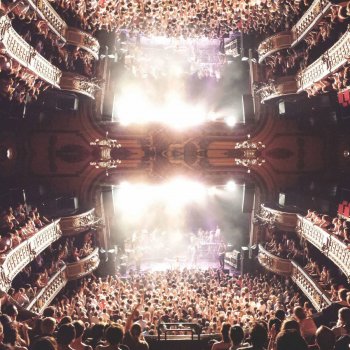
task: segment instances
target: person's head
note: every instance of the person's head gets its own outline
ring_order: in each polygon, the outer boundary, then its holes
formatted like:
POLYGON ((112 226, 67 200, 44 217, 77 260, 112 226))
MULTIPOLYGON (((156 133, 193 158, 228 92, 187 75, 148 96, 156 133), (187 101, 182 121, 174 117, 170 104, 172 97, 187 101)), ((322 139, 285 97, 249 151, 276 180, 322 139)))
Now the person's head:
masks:
POLYGON ((43 317, 54 317, 55 315, 55 308, 52 306, 48 306, 50 307, 45 308, 43 312, 43 317))
POLYGON ((17 307, 15 305, 11 304, 9 304, 6 308, 6 313, 12 320, 16 320, 18 313, 17 307))
POLYGON ((343 288, 338 291, 338 296, 340 301, 344 301, 346 302, 347 295, 349 291, 348 289, 343 288))
POLYGON ((299 306, 295 307, 293 311, 294 313, 294 315, 299 322, 305 319, 306 317, 306 316, 305 312, 303 308, 299 306))
POLYGON ((71 323, 69 324, 64 324, 60 326, 57 332, 57 340, 58 344, 63 345, 69 345, 75 339, 76 335, 75 331, 75 327, 71 323))
POLYGON ((286 331, 282 331, 277 335, 276 340, 276 350, 308 350, 308 345, 298 331, 294 330, 284 330, 286 331))
POLYGON ((221 330, 221 332, 222 338, 225 343, 229 343, 230 341, 229 333, 231 326, 229 323, 224 322, 222 325, 221 330))
POLYGON ((284 320, 281 327, 281 331, 292 330, 294 330, 300 333, 300 328, 299 324, 296 320, 292 319, 287 319, 285 320, 284 320))
POLYGON ((230 338, 233 345, 238 346, 243 341, 244 337, 244 332, 242 328, 238 325, 235 325, 230 328, 230 338))
POLYGON ((42 337, 35 341, 31 347, 31 350, 57 350, 57 343, 55 339, 51 337, 42 337))
POLYGON ((123 338, 123 330, 121 326, 117 325, 112 325, 108 327, 105 333, 105 337, 107 341, 110 345, 116 345, 120 344, 123 338))
POLYGON ((285 311, 281 309, 277 310, 275 313, 275 317, 279 319, 280 321, 284 321, 285 319, 285 311))
POLYGON ((320 326, 317 330, 316 332, 316 336, 315 340, 320 350, 331 350, 335 347, 336 337, 333 331, 329 328, 325 326, 320 326))
POLYGON ((18 334, 17 330, 14 326, 13 324, 9 324, 4 327, 4 336, 3 343, 8 344, 15 345, 16 342, 18 338, 18 334))
POLYGON ((142 330, 140 325, 136 323, 134 323, 131 328, 130 331, 131 335, 136 338, 139 338, 141 334, 142 330))
POLYGON ((275 329, 277 333, 280 331, 282 323, 280 319, 276 318, 275 318, 268 320, 268 328, 269 332, 271 330, 274 325, 275 327, 275 329))
POLYGON ((346 307, 342 307, 338 312, 338 319, 341 323, 343 327, 345 327, 347 331, 350 331, 350 309, 346 307))
POLYGON ((267 329, 266 325, 262 323, 255 323, 251 332, 251 342, 253 346, 257 347, 261 347, 261 348, 265 346, 267 342, 268 338, 267 329))
POLYGON ((76 338, 78 338, 82 337, 85 330, 85 326, 83 322, 80 320, 78 320, 73 322, 73 326, 75 327, 76 334, 76 338))
POLYGON ((56 325, 56 321, 54 318, 50 317, 47 317, 43 319, 40 325, 41 333, 44 335, 52 335, 54 332, 56 325))

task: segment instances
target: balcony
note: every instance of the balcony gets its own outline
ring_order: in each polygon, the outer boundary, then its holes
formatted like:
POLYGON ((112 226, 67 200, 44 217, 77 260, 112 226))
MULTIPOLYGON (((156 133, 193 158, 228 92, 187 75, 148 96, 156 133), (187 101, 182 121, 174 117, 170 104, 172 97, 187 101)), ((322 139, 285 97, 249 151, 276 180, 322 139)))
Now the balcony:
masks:
POLYGON ((320 81, 324 79, 346 64, 348 60, 347 59, 350 55, 350 28, 349 26, 344 35, 327 51, 323 55, 310 65, 298 74, 297 78, 298 86, 298 92, 304 91, 309 88, 315 83, 320 81))
POLYGON ((96 269, 99 265, 100 261, 98 248, 96 248, 90 255, 81 260, 77 262, 67 264, 66 275, 68 280, 73 280, 81 278, 89 274, 96 269))
POLYGON ((48 307, 57 294, 63 289, 67 282, 66 273, 66 265, 53 275, 46 286, 42 289, 39 292, 27 307, 27 310, 36 313, 41 313, 47 307, 48 307))
POLYGON ((271 225, 275 227, 280 230, 290 232, 294 232, 297 226, 298 222, 298 217, 296 213, 289 212, 283 211, 276 209, 271 208, 262 204, 260 208, 260 212, 258 216, 258 219, 271 225))
POLYGON ((60 83, 60 87, 61 89, 84 95, 89 97, 95 100, 95 94, 100 88, 96 83, 89 79, 85 77, 78 74, 67 72, 63 72, 60 83))
POLYGON ((292 48, 296 45, 305 38, 305 37, 316 25, 329 11, 332 5, 331 1, 327 0, 314 0, 312 4, 309 8, 303 15, 300 19, 293 27, 291 31, 293 37, 292 48))
POLYGON ((259 57, 259 63, 261 63, 268 57, 274 53, 281 50, 290 48, 292 43, 292 36, 291 32, 282 32, 278 33, 273 35, 274 36, 269 37, 262 42, 260 44, 257 51, 258 51, 259 57))
POLYGON ((0 290, 7 291, 11 287, 11 283, 14 277, 30 262, 53 242, 61 237, 61 232, 59 222, 61 220, 57 220, 46 226, 36 233, 36 234, 20 244, 15 248, 5 255, 4 259, 0 267, 0 290))
POLYGON ((305 217, 298 216, 298 230, 301 237, 305 239, 311 243, 325 255, 329 258, 342 270, 346 277, 350 280, 350 250, 347 249, 347 245, 334 236, 331 236, 329 232, 315 225, 309 220, 304 218, 305 217))
POLYGON ((292 261, 292 279, 297 285, 300 289, 308 298, 311 302, 317 311, 321 310, 325 307, 331 304, 331 301, 319 285, 319 284, 310 278, 307 272, 302 269, 298 264, 292 261))
POLYGON ((274 100, 274 99, 296 94, 298 89, 297 82, 295 76, 287 76, 276 79, 276 81, 271 81, 267 83, 262 83, 264 84, 256 89, 256 93, 260 98, 261 103, 265 103, 265 102, 274 100))
POLYGON ((5 14, 4 16, 0 17, 0 45, 7 55, 20 63, 24 67, 30 70, 40 78, 50 84, 56 87, 59 87, 59 82, 62 74, 60 70, 49 62, 43 57, 32 47, 16 32, 12 26, 11 21, 5 14))
POLYGON ((51 5, 48 0, 35 1, 33 0, 25 0, 26 3, 30 5, 32 9, 36 12, 41 19, 45 20, 49 28, 59 37, 61 41, 66 42, 65 35, 67 25, 65 22, 54 9, 51 5))
POLYGON ((85 50, 93 55, 95 59, 99 59, 99 54, 100 46, 98 40, 95 38, 90 34, 76 28, 70 27, 68 27, 66 31, 66 39, 68 44, 73 45, 85 50))
POLYGON ((290 260, 277 257, 269 252, 261 245, 259 245, 259 249, 258 258, 260 264, 265 268, 270 271, 279 275, 288 276, 292 275, 292 264, 290 260))
POLYGON ((61 229, 64 236, 76 235, 82 232, 86 231, 91 228, 91 226, 95 224, 101 220, 96 218, 95 213, 95 208, 83 213, 72 216, 62 217, 60 223, 61 229))

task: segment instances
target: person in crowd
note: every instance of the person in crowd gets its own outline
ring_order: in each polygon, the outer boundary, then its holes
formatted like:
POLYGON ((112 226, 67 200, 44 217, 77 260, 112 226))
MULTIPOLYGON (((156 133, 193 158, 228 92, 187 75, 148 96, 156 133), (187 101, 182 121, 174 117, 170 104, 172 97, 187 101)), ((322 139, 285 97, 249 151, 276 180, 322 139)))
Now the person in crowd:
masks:
POLYGON ((255 323, 250 334, 250 340, 251 346, 240 348, 240 350, 265 350, 267 346, 268 340, 267 326, 263 323, 255 323))
POLYGON ((75 326, 71 323, 67 323, 59 326, 56 336, 56 338, 58 345, 58 350, 73 350, 75 349, 71 346, 76 337, 75 326))
POLYGON ((230 332, 231 348, 230 346, 229 350, 236 350, 239 348, 240 348, 244 338, 244 332, 242 328, 239 325, 235 325, 230 328, 230 332))
POLYGON ((299 324, 301 336, 305 339, 308 344, 310 344, 314 342, 314 338, 317 330, 317 327, 313 319, 309 317, 307 317, 303 308, 299 306, 295 307, 293 312, 295 318, 299 324))
POLYGON ((221 328, 221 332, 222 340, 213 344, 211 349, 214 350, 226 350, 230 348, 231 346, 231 341, 229 333, 230 331, 231 325, 228 323, 223 323, 221 328))
POLYGON ((105 334, 105 338, 107 342, 107 345, 98 345, 95 350, 119 350, 123 349, 124 350, 128 350, 128 348, 124 346, 126 345, 121 345, 122 339, 123 341, 124 333, 122 327, 119 325, 110 325, 106 330, 105 334))
POLYGON ((322 350, 333 350, 335 345, 336 339, 334 332, 326 326, 322 326, 317 329, 316 334, 315 340, 317 347, 315 350, 317 349, 322 350))

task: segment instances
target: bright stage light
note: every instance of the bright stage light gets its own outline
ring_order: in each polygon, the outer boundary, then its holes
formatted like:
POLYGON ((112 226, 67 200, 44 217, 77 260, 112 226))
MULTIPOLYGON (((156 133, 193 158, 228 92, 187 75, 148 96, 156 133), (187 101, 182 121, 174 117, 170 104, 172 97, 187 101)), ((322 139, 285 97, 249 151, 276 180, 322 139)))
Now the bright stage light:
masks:
POLYGON ((225 186, 228 191, 235 191, 237 187, 236 183, 233 181, 231 180, 227 182, 226 186, 225 186))
POLYGON ((209 188, 208 189, 208 195, 213 196, 217 194, 218 193, 218 189, 214 186, 209 188))
POLYGON ((232 116, 230 117, 225 118, 225 120, 226 124, 230 127, 234 127, 236 124, 236 118, 232 116))

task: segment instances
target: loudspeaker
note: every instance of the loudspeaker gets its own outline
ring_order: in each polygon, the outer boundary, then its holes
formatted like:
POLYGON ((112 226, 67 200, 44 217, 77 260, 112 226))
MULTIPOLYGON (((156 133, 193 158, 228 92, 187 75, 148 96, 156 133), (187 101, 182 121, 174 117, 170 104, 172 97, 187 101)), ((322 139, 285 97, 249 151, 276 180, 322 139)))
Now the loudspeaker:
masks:
POLYGON ((247 247, 241 247, 241 262, 240 271, 241 275, 248 273, 250 270, 250 265, 249 252, 249 248, 247 247))
POLYGON ((243 193, 242 208, 242 212, 245 213, 251 213, 253 209, 254 204, 255 192, 255 186, 253 185, 245 185, 244 188, 243 193))
POLYGON ((78 198, 76 197, 62 197, 56 199, 56 203, 57 209, 62 210, 73 211, 77 210, 79 206, 78 203, 78 198))
POLYGON ((296 204, 296 197, 295 195, 290 193, 281 192, 280 191, 279 196, 278 204, 283 207, 286 206, 292 206, 296 204))
POLYGON ((243 123, 249 123, 254 121, 255 117, 254 112, 253 99, 251 94, 245 94, 243 95, 242 96, 242 105, 243 119, 243 123))

